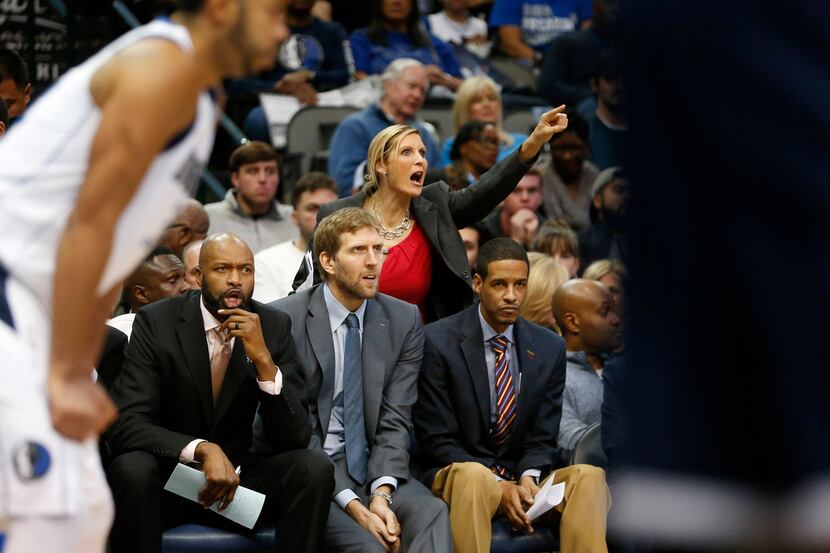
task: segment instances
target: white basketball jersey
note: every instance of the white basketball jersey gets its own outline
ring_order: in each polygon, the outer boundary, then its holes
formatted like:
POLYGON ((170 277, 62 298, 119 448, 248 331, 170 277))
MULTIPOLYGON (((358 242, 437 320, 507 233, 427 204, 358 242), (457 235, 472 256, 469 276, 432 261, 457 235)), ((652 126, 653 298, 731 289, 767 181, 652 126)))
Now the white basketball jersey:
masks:
MULTIPOLYGON (((92 142, 100 123, 101 113, 90 93, 91 79, 98 69, 121 50, 143 39, 158 38, 170 40, 186 51, 192 51, 193 46, 186 28, 166 20, 158 20, 127 33, 81 65, 68 72, 27 111, 22 121, 13 127, 0 144, 0 263, 50 308, 58 245, 86 175, 92 142)), ((199 96, 196 116, 191 125, 155 158, 117 223, 109 256, 97 290, 101 296, 133 271, 177 214, 184 200, 192 195, 211 151, 215 129, 216 106, 208 91, 199 96)), ((110 185, 117 188, 121 183, 114 181, 110 185)))

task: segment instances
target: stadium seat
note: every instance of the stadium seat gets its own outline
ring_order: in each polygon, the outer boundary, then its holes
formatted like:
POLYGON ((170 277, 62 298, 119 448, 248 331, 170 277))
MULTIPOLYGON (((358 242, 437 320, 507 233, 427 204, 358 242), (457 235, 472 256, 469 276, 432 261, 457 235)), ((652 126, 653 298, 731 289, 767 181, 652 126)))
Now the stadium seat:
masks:
POLYGON ((601 439, 601 423, 597 422, 589 427, 579 438, 574 448, 571 458, 571 464, 587 464, 603 468, 607 466, 607 459, 602 448, 601 439))
POLYGON ((309 106, 301 109, 292 117, 288 125, 286 147, 287 154, 301 154, 300 169, 299 175, 304 175, 309 172, 315 155, 328 150, 329 143, 335 128, 345 117, 360 110, 354 107, 339 107, 309 106))
POLYGON ((266 527, 251 535, 243 535, 228 531, 195 524, 187 524, 167 530, 162 535, 162 553, 242 553, 266 551, 272 551, 276 539, 274 527, 266 527))

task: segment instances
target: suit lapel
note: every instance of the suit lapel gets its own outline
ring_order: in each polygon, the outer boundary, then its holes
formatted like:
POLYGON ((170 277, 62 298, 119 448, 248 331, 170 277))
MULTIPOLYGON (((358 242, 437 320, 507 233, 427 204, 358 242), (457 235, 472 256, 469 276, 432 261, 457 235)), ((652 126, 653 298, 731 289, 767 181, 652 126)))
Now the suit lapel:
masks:
POLYGON ((519 317, 514 326, 514 334, 516 341, 516 355, 518 359, 521 388, 519 392, 517 418, 514 433, 523 429, 529 415, 530 404, 530 398, 533 389, 538 389, 542 384, 537 382, 540 370, 540 361, 537 357, 534 344, 526 322, 519 317))
POLYGON ((367 439, 371 445, 377 426, 381 401, 383 394, 386 366, 391 357, 391 351, 390 332, 388 320, 380 304, 375 300, 367 300, 362 338, 361 358, 362 362, 364 418, 367 431, 367 439))
POLYGON ((306 320, 306 331, 308 338, 322 374, 322 380, 320 390, 316 399, 318 415, 323 437, 327 434, 333 397, 334 383, 335 361, 333 338, 328 311, 325 304, 323 286, 319 285, 311 296, 308 307, 309 315, 306 320))
POLYGON ((474 392, 478 401, 480 419, 485 433, 489 432, 490 426, 490 396, 489 381, 484 353, 483 336, 478 315, 478 304, 475 304, 466 310, 464 320, 460 330, 462 335, 461 348, 473 386, 474 392))
POLYGON ((200 309, 201 295, 195 293, 187 302, 182 312, 181 321, 176 328, 176 332, 185 362, 192 375, 199 401, 206 423, 210 424, 213 414, 213 407, 210 368, 210 361, 204 329, 204 325, 200 309))
POLYGON ((412 206, 414 217, 420 226, 435 250, 439 252, 443 250, 440 246, 440 239, 438 231, 438 217, 432 202, 422 197, 417 197, 412 202, 412 206))

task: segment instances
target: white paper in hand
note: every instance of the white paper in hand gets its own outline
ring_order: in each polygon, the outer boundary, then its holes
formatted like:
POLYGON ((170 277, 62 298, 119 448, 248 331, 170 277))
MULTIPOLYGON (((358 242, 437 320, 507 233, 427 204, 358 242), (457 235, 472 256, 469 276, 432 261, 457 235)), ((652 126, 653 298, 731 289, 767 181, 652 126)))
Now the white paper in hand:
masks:
MULTIPOLYGON (((224 511, 219 512, 220 500, 209 508, 215 512, 247 528, 252 529, 260 514, 266 497, 258 492, 239 486, 237 489, 233 500, 224 511)), ((205 484, 205 477, 203 472, 179 463, 174 470, 164 487, 165 490, 198 503, 198 494, 205 484)))
POLYGON ((527 511, 526 513, 531 522, 537 519, 541 516, 560 503, 564 499, 565 482, 553 485, 554 476, 555 472, 551 476, 534 496, 534 502, 527 511))

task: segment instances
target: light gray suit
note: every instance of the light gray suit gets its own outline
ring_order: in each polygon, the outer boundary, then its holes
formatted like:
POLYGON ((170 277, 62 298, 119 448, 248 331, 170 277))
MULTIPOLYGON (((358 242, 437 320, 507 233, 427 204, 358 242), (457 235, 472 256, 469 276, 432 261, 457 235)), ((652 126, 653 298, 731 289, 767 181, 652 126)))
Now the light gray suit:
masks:
MULTIPOLYGON (((367 300, 363 321, 362 349, 363 401, 366 437, 369 448, 367 482, 362 487, 349 476, 344 457, 335 459, 335 495, 346 489, 352 489, 366 505, 369 483, 385 475, 398 479, 398 487, 394 494, 392 507, 402 526, 402 551, 432 553, 452 550, 447 506, 417 480, 409 477, 409 450, 412 425, 411 410, 417 398, 417 381, 422 359, 423 335, 420 314, 415 306, 379 293, 375 299, 367 300)), ((334 385, 335 359, 332 330, 322 284, 305 291, 276 301, 269 305, 288 314, 292 321, 292 334, 300 363, 305 373, 309 396, 309 410, 313 432, 310 447, 322 451, 331 415, 334 385)), ((333 502, 327 529, 327 543, 333 550, 346 552, 383 551, 379 543, 333 502)))

